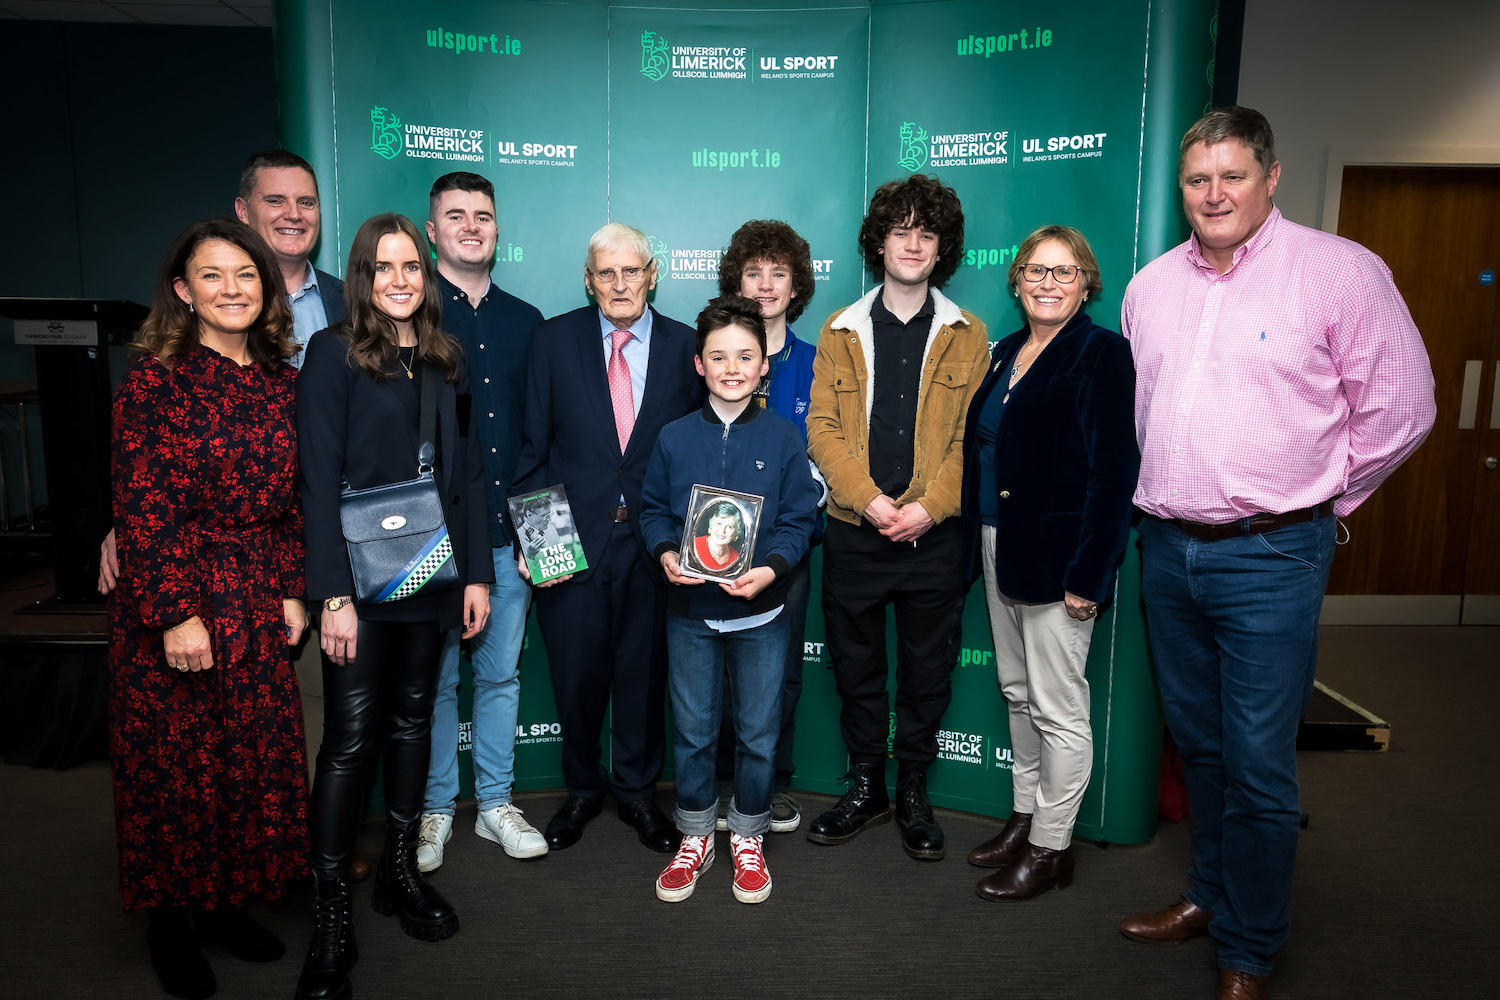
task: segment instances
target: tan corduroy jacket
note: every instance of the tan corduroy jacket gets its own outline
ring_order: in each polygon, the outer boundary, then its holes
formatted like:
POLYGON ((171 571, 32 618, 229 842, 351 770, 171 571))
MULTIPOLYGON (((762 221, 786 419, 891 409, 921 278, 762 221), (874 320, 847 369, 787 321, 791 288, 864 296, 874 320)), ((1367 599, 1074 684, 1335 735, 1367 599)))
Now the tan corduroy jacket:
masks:
MULTIPOLYGON (((829 318, 818 340, 807 430, 809 453, 829 487, 828 513, 844 522, 859 524, 868 505, 880 492, 869 472, 868 431, 874 384, 872 303, 884 286, 877 286, 853 305, 829 318)), ((914 474, 907 491, 895 499, 898 506, 918 501, 937 523, 960 512, 962 473, 962 442, 967 408, 988 367, 990 347, 984 324, 933 288, 934 316, 926 347, 914 437, 914 474)))

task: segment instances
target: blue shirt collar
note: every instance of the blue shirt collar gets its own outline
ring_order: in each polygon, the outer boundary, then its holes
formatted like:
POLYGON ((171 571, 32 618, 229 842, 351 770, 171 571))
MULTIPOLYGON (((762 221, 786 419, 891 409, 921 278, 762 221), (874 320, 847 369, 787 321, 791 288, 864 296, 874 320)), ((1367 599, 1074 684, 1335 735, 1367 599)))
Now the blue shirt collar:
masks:
MULTIPOLYGON (((627 329, 634 335, 635 339, 643 345, 648 345, 652 329, 652 310, 648 306, 640 318, 627 329)), ((599 319, 602 339, 608 341, 616 327, 599 309, 597 313, 599 319)))
POLYGON ((294 300, 299 299, 305 295, 309 290, 319 290, 317 272, 309 260, 306 265, 307 271, 306 280, 300 289, 291 298, 294 300))

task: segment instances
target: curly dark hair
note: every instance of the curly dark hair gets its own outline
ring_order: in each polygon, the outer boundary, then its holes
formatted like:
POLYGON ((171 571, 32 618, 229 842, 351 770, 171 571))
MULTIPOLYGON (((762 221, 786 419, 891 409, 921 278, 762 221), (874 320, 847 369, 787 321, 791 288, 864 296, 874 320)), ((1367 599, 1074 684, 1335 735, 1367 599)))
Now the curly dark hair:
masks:
POLYGON ((730 326, 739 326, 755 336, 764 357, 767 349, 767 339, 760 306, 755 300, 735 293, 711 299, 696 319, 697 339, 697 355, 701 357, 707 337, 712 333, 730 326))
POLYGON ((939 258, 929 279, 930 286, 941 289, 952 278, 962 259, 964 240, 964 221, 961 203, 955 191, 933 176, 914 174, 907 179, 886 182, 876 190, 859 232, 859 245, 868 272, 875 282, 885 281, 884 242, 893 229, 909 223, 937 234, 939 241, 939 258))
POLYGON ((793 322, 803 313, 815 293, 816 287, 809 244, 787 223, 777 220, 752 220, 741 226, 734 234, 719 263, 719 287, 721 296, 739 295, 743 287, 742 276, 746 266, 762 260, 790 268, 794 295, 785 314, 787 322, 793 322))
POLYGON ((261 281, 262 307, 246 341, 251 359, 272 372, 301 350, 292 337, 293 317, 278 265, 267 243, 250 227, 234 219, 220 218, 193 223, 181 232, 172 243, 160 270, 151 309, 129 351, 134 356, 154 354, 170 367, 199 340, 198 319, 175 291, 175 283, 186 276, 188 264, 200 245, 212 241, 223 241, 239 248, 249 256, 261 281))

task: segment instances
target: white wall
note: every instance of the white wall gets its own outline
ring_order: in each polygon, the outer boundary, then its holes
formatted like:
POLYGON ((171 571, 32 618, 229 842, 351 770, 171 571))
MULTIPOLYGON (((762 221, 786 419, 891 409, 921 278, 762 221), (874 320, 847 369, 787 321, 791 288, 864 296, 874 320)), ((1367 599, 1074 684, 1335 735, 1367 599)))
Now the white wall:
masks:
MULTIPOLYGON (((1404 0, 1247 0, 1238 102, 1263 112, 1272 124, 1283 172, 1276 199, 1285 217, 1318 228, 1323 209, 1327 149, 1346 150, 1467 151, 1463 161, 1500 163, 1500 0, 1443 0, 1427 3, 1404 0)), ((1397 155, 1394 161, 1431 158, 1397 155)))

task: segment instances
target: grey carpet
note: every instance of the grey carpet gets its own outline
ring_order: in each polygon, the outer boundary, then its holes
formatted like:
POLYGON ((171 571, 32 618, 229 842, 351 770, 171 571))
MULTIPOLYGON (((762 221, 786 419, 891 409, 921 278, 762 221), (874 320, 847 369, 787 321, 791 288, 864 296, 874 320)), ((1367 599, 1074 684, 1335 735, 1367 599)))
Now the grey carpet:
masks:
MULTIPOLYGON (((919 864, 901 854, 894 826, 879 828, 840 848, 816 847, 799 834, 770 836, 767 853, 776 888, 766 904, 744 907, 731 897, 727 835, 693 899, 673 906, 656 901, 651 884, 665 859, 642 848, 608 808, 578 846, 535 862, 516 862, 472 834, 473 803, 466 803, 436 883, 457 906, 461 934, 437 945, 412 941, 369 908, 369 883, 356 888, 356 926, 363 956, 352 977, 360 998, 534 997, 1103 998, 1209 998, 1216 983, 1212 944, 1204 938, 1176 948, 1133 944, 1116 933, 1120 916, 1169 903, 1183 886, 1190 848, 1188 824, 1165 824, 1152 845, 1104 850, 1079 842, 1076 885, 1026 904, 1000 905, 977 899, 963 852, 995 830, 992 820, 943 811, 951 855, 939 864, 919 864)), ((1302 754, 1304 806, 1313 820, 1303 839, 1293 903, 1294 937, 1277 961, 1276 998, 1495 997, 1493 959, 1500 932, 1497 910, 1495 713, 1500 706, 1500 628, 1324 628, 1319 678, 1392 723, 1392 749, 1384 754, 1302 754)), ((0 994, 8 998, 163 997, 145 958, 143 918, 119 912, 107 766, 94 764, 63 772, 1 767, 0 994)), ((308 893, 257 911, 288 942, 290 954, 279 963, 256 967, 210 951, 223 998, 291 998, 309 928, 308 893)), ((517 801, 540 827, 560 799, 556 794, 527 794, 517 801)), ((805 794, 805 812, 814 813, 831 799, 805 794)), ((379 849, 371 829, 362 846, 372 860, 379 849)))

